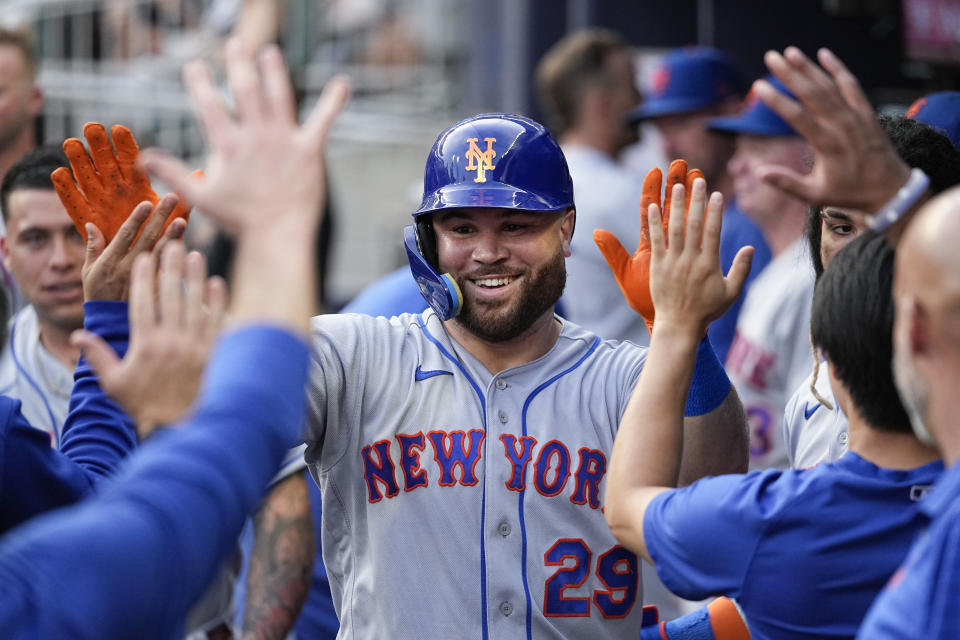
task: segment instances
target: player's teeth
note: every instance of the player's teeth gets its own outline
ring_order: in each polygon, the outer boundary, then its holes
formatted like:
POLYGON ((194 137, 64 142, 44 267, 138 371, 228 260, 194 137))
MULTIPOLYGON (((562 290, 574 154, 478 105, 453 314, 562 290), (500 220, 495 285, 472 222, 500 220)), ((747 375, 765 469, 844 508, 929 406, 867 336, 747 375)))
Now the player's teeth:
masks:
POLYGON ((479 279, 475 281, 479 286, 488 287, 493 287, 502 286, 508 284, 511 280, 511 278, 497 278, 479 279))

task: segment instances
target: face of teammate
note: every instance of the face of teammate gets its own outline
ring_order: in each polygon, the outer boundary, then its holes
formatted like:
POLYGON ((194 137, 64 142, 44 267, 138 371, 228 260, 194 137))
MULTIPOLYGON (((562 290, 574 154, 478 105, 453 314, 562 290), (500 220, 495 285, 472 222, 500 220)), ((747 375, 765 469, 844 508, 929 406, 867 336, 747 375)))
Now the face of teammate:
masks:
POLYGON ((711 132, 707 127, 707 120, 719 114, 713 110, 700 110, 692 112, 662 116, 652 119, 662 138, 664 154, 669 159, 681 158, 687 161, 689 166, 698 168, 703 172, 708 185, 713 185, 724 177, 727 163, 733 153, 734 145, 734 136, 722 135, 711 132))
POLYGON ((16 141, 22 135, 25 128, 32 126, 33 119, 39 111, 42 101, 42 97, 39 91, 34 85, 27 66, 27 62, 19 49, 11 45, 0 45, 0 150, 5 149, 16 141))
POLYGON ((856 210, 834 207, 824 207, 821 211, 820 217, 821 221, 821 258, 822 263, 825 269, 836 253, 856 238, 866 227, 864 213, 856 210))
POLYGON ((504 342, 521 336, 540 319, 551 314, 565 286, 565 257, 569 256, 574 220, 574 212, 558 213, 530 212, 505 209, 458 209, 435 214, 433 224, 436 234, 440 272, 449 273, 456 280, 463 294, 463 308, 454 320, 479 338, 491 342, 504 342))
POLYGON ((83 295, 81 273, 85 250, 85 245, 54 190, 38 189, 19 189, 10 193, 8 201, 7 222, 7 234, 0 242, 4 262, 25 297, 35 309, 40 320, 66 330, 81 328, 83 324, 83 295))
POLYGON ((760 180, 757 169, 765 165, 780 165, 802 173, 808 173, 809 151, 803 139, 796 136, 761 136, 742 134, 736 136, 735 151, 728 164, 728 170, 733 181, 733 187, 738 207, 762 227, 766 221, 780 217, 783 211, 800 206, 805 208, 805 204, 780 190, 760 180))

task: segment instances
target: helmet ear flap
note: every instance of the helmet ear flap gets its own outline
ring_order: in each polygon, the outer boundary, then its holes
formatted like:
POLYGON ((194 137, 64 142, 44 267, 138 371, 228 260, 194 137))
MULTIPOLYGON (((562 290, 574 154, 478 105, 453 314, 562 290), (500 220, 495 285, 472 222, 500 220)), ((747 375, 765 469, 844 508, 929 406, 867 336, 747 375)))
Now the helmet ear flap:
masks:
MULTIPOLYGON (((461 310, 463 301, 462 294, 455 280, 448 274, 440 274, 435 266, 436 260, 436 241, 434 236, 432 241, 425 243, 418 232, 417 225, 408 225, 404 230, 404 244, 414 279, 423 297, 441 320, 448 320, 456 316, 461 310), (421 251, 421 247, 428 247, 432 248, 434 256, 432 264, 421 251)), ((432 225, 429 225, 429 233, 433 235, 432 225)))
POLYGON ((417 248, 423 257, 435 270, 439 270, 437 243, 436 234, 432 222, 432 216, 428 214, 419 216, 415 219, 417 248))

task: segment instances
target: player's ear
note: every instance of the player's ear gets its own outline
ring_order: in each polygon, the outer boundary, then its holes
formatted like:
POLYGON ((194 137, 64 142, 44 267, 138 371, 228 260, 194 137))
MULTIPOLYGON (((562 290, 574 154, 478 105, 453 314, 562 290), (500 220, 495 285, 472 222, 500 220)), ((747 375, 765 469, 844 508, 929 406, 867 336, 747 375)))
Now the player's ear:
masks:
POLYGON ((560 228, 562 249, 565 257, 571 256, 570 246, 575 226, 575 209, 569 208, 563 215, 560 228))
POLYGON ((43 90, 39 86, 35 86, 31 88, 28 104, 28 108, 31 115, 35 117, 41 111, 45 98, 43 90))
POLYGON ((841 410, 849 414, 851 406, 851 401, 847 388, 837 376, 835 368, 828 355, 826 358, 829 382, 835 398, 841 410))
POLYGON ((907 324, 907 333, 909 349, 911 357, 922 356, 930 350, 930 326, 929 317, 926 310, 916 296, 906 295, 902 303, 905 307, 904 318, 907 324))

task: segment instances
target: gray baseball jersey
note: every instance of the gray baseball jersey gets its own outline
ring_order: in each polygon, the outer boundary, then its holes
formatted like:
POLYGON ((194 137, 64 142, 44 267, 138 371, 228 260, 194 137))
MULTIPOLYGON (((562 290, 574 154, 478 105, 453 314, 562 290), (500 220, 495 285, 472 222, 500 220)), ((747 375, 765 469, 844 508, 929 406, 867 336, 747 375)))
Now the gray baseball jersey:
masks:
POLYGON ((69 399, 73 386, 73 370, 62 363, 46 350, 41 343, 37 316, 33 306, 27 306, 12 317, 8 325, 8 338, 0 358, 0 393, 20 400, 23 414, 31 426, 45 431, 50 435, 51 445, 57 447, 69 407, 69 399))
POLYGON ((783 437, 791 467, 799 469, 808 468, 820 463, 836 460, 848 450, 848 420, 840 408, 830 386, 826 362, 820 362, 816 387, 820 396, 828 400, 833 406, 832 410, 822 404, 813 394, 810 389, 812 374, 797 389, 787 404, 784 412, 783 437))
POLYGON ((564 322, 556 346, 535 361, 491 375, 479 361, 448 336, 433 310, 386 319, 352 314, 314 318, 312 331, 315 360, 311 375, 306 459, 323 493, 323 554, 344 638, 637 638, 642 614, 639 559, 615 541, 601 513, 606 468, 617 427, 644 362, 646 350, 630 343, 605 342, 572 323, 564 322))
POLYGON ((735 336, 727 356, 726 370, 740 397, 746 412, 750 429, 751 468, 788 467, 788 460, 781 422, 789 396, 810 373, 814 362, 809 344, 809 324, 814 286, 814 275, 803 239, 798 239, 765 267, 752 284, 739 314, 735 336))

